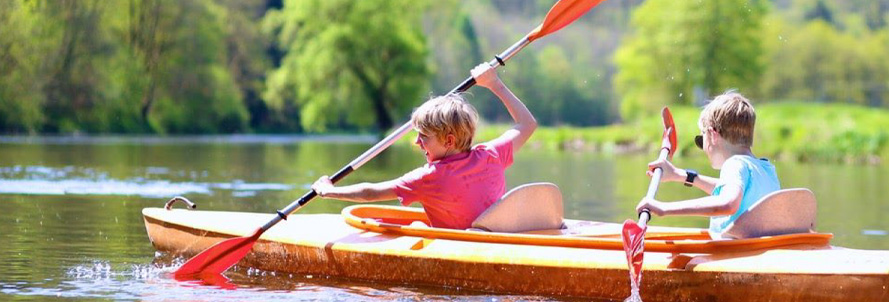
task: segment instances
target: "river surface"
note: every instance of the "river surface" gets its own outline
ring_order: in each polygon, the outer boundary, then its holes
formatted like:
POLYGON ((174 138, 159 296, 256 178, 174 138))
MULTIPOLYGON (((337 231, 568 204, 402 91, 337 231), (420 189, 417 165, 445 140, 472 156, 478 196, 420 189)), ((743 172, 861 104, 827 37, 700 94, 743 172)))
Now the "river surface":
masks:
MULTIPOLYGON (((400 284, 382 284, 323 276, 279 274, 237 266, 225 274, 236 289, 172 281, 170 273, 185 260, 155 251, 147 238, 140 211, 146 207, 160 207, 171 196, 182 195, 197 203, 200 209, 272 213, 302 195, 320 175, 334 173, 376 142, 373 137, 203 136, 167 138, 143 137, 42 138, 0 137, 0 301, 292 301, 296 300, 355 301, 494 301, 559 300, 559 297, 504 296, 447 288, 431 288, 400 284)), ((508 187, 541 180, 559 184, 564 196, 566 218, 619 222, 635 216, 633 208, 648 187, 645 165, 656 154, 621 156, 552 151, 522 150, 508 172, 508 187)), ((835 234, 833 245, 864 249, 889 249, 889 199, 883 190, 889 183, 889 163, 878 166, 800 163, 775 161, 783 188, 800 187, 812 188, 818 199, 818 230, 835 234)), ((423 164, 422 152, 401 141, 345 179, 343 183, 389 180, 423 164)), ((662 185, 657 198, 667 201, 703 196, 703 192, 672 183, 662 185)), ((693 156, 674 159, 677 166, 697 168, 702 174, 718 176, 717 171, 710 169, 704 155, 692 152, 693 156)), ((300 213, 337 213, 349 203, 317 199, 302 209, 300 213)), ((652 224, 678 226, 707 227, 705 218, 655 218, 652 224)))

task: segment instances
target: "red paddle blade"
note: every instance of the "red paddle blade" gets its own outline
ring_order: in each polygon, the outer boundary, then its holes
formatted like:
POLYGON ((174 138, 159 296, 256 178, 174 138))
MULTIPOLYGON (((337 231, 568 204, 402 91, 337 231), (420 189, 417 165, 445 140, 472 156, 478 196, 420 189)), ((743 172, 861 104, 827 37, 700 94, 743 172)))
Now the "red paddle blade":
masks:
POLYGON ((664 130, 662 142, 662 148, 666 148, 668 151, 668 159, 672 160, 673 155, 675 152, 675 148, 677 140, 674 121, 671 113, 667 107, 662 108, 662 117, 664 125, 664 130))
POLYGON ((627 258, 631 280, 637 287, 640 283, 644 252, 644 237, 647 227, 641 229, 635 221, 629 219, 624 222, 621 234, 623 241, 623 245, 627 258))
POLYGON ((598 4, 604 0, 560 0, 553 6, 547 14, 542 24, 533 31, 527 35, 528 41, 533 41, 550 33, 557 31, 571 23, 598 4))
POLYGON ((190 259, 177 270, 174 274, 176 279, 186 279, 202 275, 211 274, 220 274, 241 260, 252 248, 261 234, 261 228, 252 235, 248 237, 241 237, 229 239, 218 243, 190 259))

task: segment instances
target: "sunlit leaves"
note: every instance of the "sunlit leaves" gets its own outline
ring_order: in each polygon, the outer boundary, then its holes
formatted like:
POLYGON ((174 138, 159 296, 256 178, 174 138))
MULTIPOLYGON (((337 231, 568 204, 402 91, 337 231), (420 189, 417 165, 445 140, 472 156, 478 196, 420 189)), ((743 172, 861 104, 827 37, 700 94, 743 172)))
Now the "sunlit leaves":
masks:
POLYGON ((426 86, 429 69, 426 57, 428 52, 420 21, 423 4, 413 1, 287 1, 280 12, 272 12, 267 16, 265 30, 277 34, 276 40, 287 52, 280 67, 269 73, 269 84, 264 96, 279 108, 286 106, 298 106, 302 127, 309 131, 323 131, 329 127, 385 130, 393 125, 395 119, 407 114, 411 107, 419 103, 426 86))
POLYGON ((745 88, 755 84, 762 71, 761 56, 761 20, 765 13, 765 2, 754 0, 671 1, 666 0, 650 0, 639 6, 633 14, 632 23, 635 31, 623 44, 614 57, 619 70, 615 80, 616 92, 621 96, 621 112, 626 118, 653 113, 666 103, 691 104, 696 100, 730 88, 745 88))

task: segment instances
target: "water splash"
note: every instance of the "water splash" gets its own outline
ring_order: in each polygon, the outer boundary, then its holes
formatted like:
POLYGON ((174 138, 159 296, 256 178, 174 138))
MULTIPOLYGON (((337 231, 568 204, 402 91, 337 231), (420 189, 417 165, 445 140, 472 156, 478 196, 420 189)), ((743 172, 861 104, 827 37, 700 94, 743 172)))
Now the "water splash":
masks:
POLYGON ((105 280, 111 279, 114 274, 111 269, 111 265, 107 262, 101 261, 95 261, 91 264, 79 265, 69 269, 66 273, 69 277, 76 279, 105 280))
POLYGON ((639 293, 639 289, 636 283, 634 281, 631 286, 631 295, 624 300, 624 302, 643 302, 639 293))
POLYGON ((146 280, 164 278, 167 274, 172 273, 179 264, 175 263, 169 265, 161 264, 142 264, 140 265, 134 264, 126 266, 121 269, 115 269, 110 262, 96 260, 91 263, 79 265, 70 268, 66 271, 66 275, 75 280, 88 280, 97 281, 102 280, 106 281, 115 280, 146 280))

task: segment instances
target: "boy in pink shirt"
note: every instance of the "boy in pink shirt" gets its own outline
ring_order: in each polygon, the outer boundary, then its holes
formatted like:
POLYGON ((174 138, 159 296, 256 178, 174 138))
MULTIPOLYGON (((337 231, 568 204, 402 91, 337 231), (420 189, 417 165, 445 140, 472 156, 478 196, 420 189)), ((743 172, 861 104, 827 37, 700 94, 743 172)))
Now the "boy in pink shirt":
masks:
POLYGON ((404 206, 419 201, 423 206, 433 227, 460 229, 469 228, 475 219, 506 192, 505 181, 505 169, 511 165, 513 160, 513 151, 521 148, 537 127, 537 122, 526 107, 501 81, 492 67, 484 63, 471 70, 477 85, 488 88, 503 102, 516 124, 496 139, 471 147, 479 115, 472 105, 464 101, 461 96, 452 94, 433 98, 416 109, 412 116, 412 122, 418 134, 415 143, 425 152, 426 164, 396 179, 377 183, 362 183, 338 187, 334 186, 327 176, 322 176, 311 187, 320 197, 359 202, 368 202, 399 199, 404 206))

